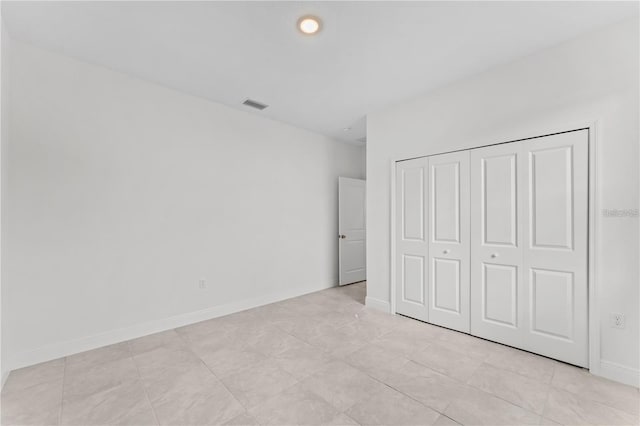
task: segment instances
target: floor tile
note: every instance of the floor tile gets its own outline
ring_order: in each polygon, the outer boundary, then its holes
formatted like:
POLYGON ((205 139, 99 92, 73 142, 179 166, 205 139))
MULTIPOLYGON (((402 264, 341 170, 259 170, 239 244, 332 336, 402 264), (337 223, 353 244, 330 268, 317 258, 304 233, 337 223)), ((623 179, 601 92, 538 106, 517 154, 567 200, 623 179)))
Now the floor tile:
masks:
POLYGON ((287 333, 300 339, 306 342, 310 342, 313 339, 323 334, 332 332, 335 330, 335 326, 324 321, 324 316, 303 316, 301 317, 296 317, 288 318, 284 320, 276 322, 275 325, 287 333))
POLYGON ((460 424, 444 415, 440 415, 434 424, 434 426, 457 426, 460 424))
POLYGON ((62 398, 63 380, 64 379, 60 378, 55 380, 8 392, 3 390, 1 398, 2 407, 1 414, 1 425, 54 425, 58 423, 62 398))
POLYGON ((224 377, 221 380, 231 392, 242 404, 245 408, 250 409, 264 402, 271 397, 276 395, 289 387, 294 385, 297 381, 294 377, 280 368, 272 360, 268 360, 249 367, 236 374, 224 377))
POLYGON ((461 332, 445 329, 439 334, 437 342, 439 346, 462 353, 470 357, 483 361, 492 356, 497 356, 511 349, 505 346, 469 335, 461 332))
POLYGON ((203 364, 194 364, 190 369, 182 371, 180 374, 166 375, 161 375, 152 379, 142 379, 148 397, 152 403, 158 405, 187 396, 191 393, 202 393, 218 384, 221 381, 203 364))
POLYGON ((486 359, 487 362, 499 368, 511 371, 515 373, 529 377, 546 383, 550 383, 553 376, 554 370, 558 362, 544 357, 520 350, 504 346, 500 346, 501 350, 486 359))
POLYGON ((138 381, 120 385, 88 396, 65 398, 63 402, 61 424, 66 425, 91 425, 124 424, 129 423, 139 415, 151 409, 142 384, 138 381))
POLYGON ((58 381, 62 379, 64 374, 65 364, 64 358, 60 358, 55 360, 12 371, 7 379, 2 391, 5 392, 12 392, 16 391, 47 382, 58 381))
POLYGON ((587 370, 562 363, 557 364, 552 381, 553 386, 570 392, 578 395, 582 398, 602 403, 611 407, 636 415, 640 414, 640 394, 637 388, 625 385, 592 375, 587 370))
POLYGON ((535 413, 542 414, 549 393, 550 387, 548 384, 508 371, 500 369, 489 364, 483 364, 474 374, 468 382, 468 384, 481 390, 496 396, 535 413))
POLYGON ((254 417, 248 413, 245 412, 224 423, 224 425, 233 426, 261 426, 254 417))
POLYGON ((469 387, 464 391, 446 408, 444 414, 448 417, 461 424, 486 425, 537 425, 540 420, 540 416, 508 402, 490 395, 482 391, 469 387))
POLYGON ((333 329, 325 332, 315 337, 308 340, 308 343, 321 349, 335 357, 344 357, 356 351, 364 346, 369 342, 356 336, 352 336, 339 329, 337 330, 333 329))
POLYGON ((71 369, 66 372, 64 380, 64 398, 87 396, 109 388, 118 386, 128 382, 134 382, 139 380, 138 370, 132 358, 128 357, 104 363, 97 364, 91 368, 88 365, 81 368, 71 369))
POLYGON ((338 410, 322 398, 298 385, 296 385, 270 399, 264 403, 249 411, 261 425, 314 425, 329 424, 341 414, 338 410))
POLYGON ((320 351, 316 348, 307 344, 306 346, 298 347, 291 349, 272 357, 275 363, 282 369, 298 379, 302 379, 311 375, 322 369, 325 365, 334 359, 323 351, 320 351))
POLYGON ((391 374, 385 383, 416 400, 437 411, 443 412, 448 405, 467 389, 461 382, 460 382, 412 361, 407 363, 393 374, 391 374))
POLYGON ((202 359, 215 375, 221 378, 236 374, 248 368, 266 360, 266 356, 254 350, 248 349, 221 349, 212 353, 201 355, 202 359))
POLYGON ((324 399, 342 412, 365 398, 373 391, 383 389, 385 386, 357 369, 341 361, 336 361, 328 364, 321 370, 315 374, 305 379, 300 383, 303 388, 316 394, 324 399))
POLYGON ((394 352, 390 352, 385 348, 373 344, 369 344, 345 357, 346 362, 380 381, 386 382, 386 379, 396 371, 410 361, 408 359, 394 352))
POLYGON ((344 413, 362 425, 431 425, 435 423, 440 414, 416 401, 390 388, 386 388, 382 390, 370 393, 367 397, 350 408, 344 413))
POLYGON ((162 346, 150 351, 135 355, 133 358, 140 375, 144 379, 154 379, 158 377, 164 377, 172 375, 178 375, 185 371, 192 369, 195 366, 202 364, 202 360, 196 356, 193 352, 187 349, 166 347, 162 346))
POLYGON ((392 328, 387 325, 382 325, 374 322, 363 320, 354 320, 338 329, 348 335, 364 340, 368 342, 385 335, 391 332, 392 328))
MULTIPOLYGON (((373 340, 370 342, 373 344, 383 348, 388 351, 392 351, 402 357, 409 358, 416 353, 426 349, 429 343, 435 339, 428 336, 415 333, 411 330, 408 330, 403 327, 395 329, 392 333, 388 333, 373 340)), ((420 323, 420 325, 430 327, 429 325, 420 323)))
POLYGON ((465 381, 469 379, 482 363, 477 358, 473 358, 456 351, 449 349, 443 347, 434 342, 421 352, 416 353, 411 356, 412 360, 418 363, 461 381, 465 381))
POLYGON ((639 420, 638 416, 627 413, 587 399, 582 398, 574 394, 561 390, 551 389, 544 412, 544 417, 548 418, 558 423, 566 425, 637 425, 639 420))
POLYGON ((117 425, 122 426, 155 426, 159 425, 154 412, 151 408, 147 408, 140 412, 126 416, 120 419, 117 423, 117 425))
POLYGON ((263 333, 252 337, 248 339, 248 349, 266 356, 272 356, 277 355, 291 349, 302 348, 309 345, 303 341, 275 327, 267 330, 263 333))
POLYGON ((190 425, 221 424, 243 413, 245 409, 227 389, 222 383, 216 380, 211 380, 207 383, 200 382, 196 385, 193 381, 183 387, 180 396, 175 391, 170 398, 161 397, 152 403, 160 425, 190 425))

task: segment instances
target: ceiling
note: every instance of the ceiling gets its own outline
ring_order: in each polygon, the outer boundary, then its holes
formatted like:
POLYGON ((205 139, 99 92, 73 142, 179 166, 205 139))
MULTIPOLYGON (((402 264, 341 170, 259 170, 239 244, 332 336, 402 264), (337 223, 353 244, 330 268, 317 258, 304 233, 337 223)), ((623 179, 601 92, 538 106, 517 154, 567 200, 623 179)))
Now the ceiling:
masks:
POLYGON ((12 2, 2 1, 2 15, 11 37, 204 98, 347 141, 361 141, 365 136, 365 117, 368 113, 502 63, 508 62, 597 28, 638 14, 637 2, 353 2, 154 2, 12 2), (323 19, 323 30, 312 38, 298 33, 295 27, 297 19, 304 14, 315 14, 323 19), (247 97, 270 105, 260 113, 241 104, 247 97))

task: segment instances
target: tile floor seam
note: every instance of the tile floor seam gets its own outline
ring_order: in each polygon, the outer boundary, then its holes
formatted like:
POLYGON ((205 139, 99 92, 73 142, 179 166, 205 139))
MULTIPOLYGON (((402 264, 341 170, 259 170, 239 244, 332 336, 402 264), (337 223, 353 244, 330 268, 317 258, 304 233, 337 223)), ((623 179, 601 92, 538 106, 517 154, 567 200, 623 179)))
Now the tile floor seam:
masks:
POLYGON ((62 419, 64 403, 64 392, 65 388, 66 376, 67 360, 65 356, 63 364, 62 387, 62 389, 60 403, 58 418, 58 425, 62 425, 62 419))
MULTIPOLYGON (((444 413, 437 409, 428 405, 412 396, 397 388, 392 385, 385 382, 371 375, 370 373, 355 366, 352 366, 360 371, 365 374, 372 379, 385 386, 405 396, 434 411, 444 415, 444 413)), ((349 409, 345 410, 346 411, 349 409)))
POLYGON ((147 401, 151 409, 156 425, 160 426, 160 423, 156 413, 155 408, 148 394, 144 379, 143 379, 141 374, 139 368, 132 351, 131 345, 129 342, 128 346, 131 354, 132 363, 133 362, 137 372, 139 381, 142 387, 147 401))
MULTIPOLYGON (((455 378, 448 375, 442 372, 433 369, 414 360, 410 360, 438 374, 442 375, 459 383, 463 385, 471 387, 484 394, 490 397, 494 397, 503 401, 511 405, 515 406, 524 410, 539 417, 542 417, 542 414, 538 414, 534 412, 527 408, 521 406, 513 402, 507 400, 499 396, 492 393, 486 391, 468 383, 455 378)), ((422 404, 433 410, 438 412, 443 415, 446 410, 451 403, 451 401, 447 403, 447 407, 444 408, 442 412, 421 402, 422 404)), ((420 402, 414 398, 398 389, 394 388, 394 387, 383 382, 380 382, 386 385, 418 402, 420 402)), ((370 376, 374 379, 379 381, 381 381, 372 376, 370 376)), ((549 394, 551 392, 547 392, 547 399, 549 394)), ((474 372, 474 375, 477 370, 477 368, 474 372)))
MULTIPOLYGON (((470 383, 465 383, 466 385, 483 393, 492 397, 494 397, 529 412, 541 417, 543 416, 543 414, 539 414, 533 411, 529 408, 523 406, 515 402, 507 400, 501 396, 485 390, 477 386, 470 383)), ((548 390, 545 396, 545 406, 548 399, 551 389, 550 385, 548 390)), ((542 411, 544 414, 544 405, 542 411)))
MULTIPOLYGON (((499 399, 511 405, 515 406, 535 415, 541 418, 543 417, 543 414, 539 414, 532 411, 528 408, 522 406, 514 402, 508 400, 500 396, 484 390, 474 385, 469 383, 464 384, 468 386, 491 397, 499 399)), ((545 405, 548 398, 551 390, 551 386, 549 384, 549 389, 546 396, 545 405)), ((543 408, 543 413, 544 413, 544 406, 543 408)), ((508 371, 509 370, 503 370, 508 371)))

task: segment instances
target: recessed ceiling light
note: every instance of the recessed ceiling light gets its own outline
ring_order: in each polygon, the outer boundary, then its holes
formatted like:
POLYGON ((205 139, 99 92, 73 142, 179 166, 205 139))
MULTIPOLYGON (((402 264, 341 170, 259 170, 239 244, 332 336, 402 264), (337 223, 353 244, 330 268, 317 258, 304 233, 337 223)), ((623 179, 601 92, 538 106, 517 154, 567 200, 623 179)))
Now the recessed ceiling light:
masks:
POLYGON ((346 131, 350 131, 351 129, 351 127, 346 127, 342 129, 342 130, 346 132, 346 131))
POLYGON ((307 15, 302 17, 298 20, 297 25, 298 29, 304 34, 311 35, 315 34, 320 31, 321 27, 321 21, 317 16, 307 15))

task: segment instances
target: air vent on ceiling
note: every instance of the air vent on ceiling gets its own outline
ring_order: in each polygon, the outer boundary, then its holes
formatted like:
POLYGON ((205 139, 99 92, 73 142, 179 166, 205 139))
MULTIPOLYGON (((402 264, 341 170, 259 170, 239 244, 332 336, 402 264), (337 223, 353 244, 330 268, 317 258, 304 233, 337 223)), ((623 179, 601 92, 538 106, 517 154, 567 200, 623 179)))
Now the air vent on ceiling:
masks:
POLYGON ((263 110, 269 106, 267 105, 251 99, 246 99, 242 104, 259 110, 263 110))

